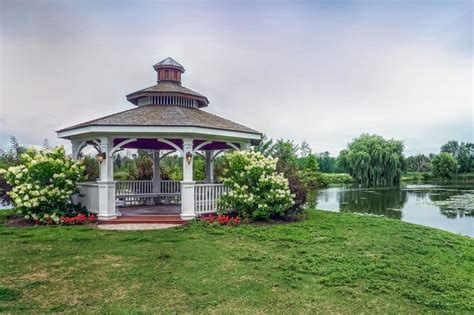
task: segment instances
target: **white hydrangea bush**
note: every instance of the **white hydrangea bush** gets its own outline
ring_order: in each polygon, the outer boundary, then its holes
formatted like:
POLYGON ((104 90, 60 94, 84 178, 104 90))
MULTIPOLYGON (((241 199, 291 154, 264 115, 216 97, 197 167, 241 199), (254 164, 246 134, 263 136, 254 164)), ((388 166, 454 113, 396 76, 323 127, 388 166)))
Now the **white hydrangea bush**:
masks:
POLYGON ((21 214, 36 221, 43 222, 50 222, 59 223, 61 215, 67 212, 70 202, 70 196, 78 192, 78 183, 81 179, 84 169, 80 162, 73 160, 65 155, 64 147, 60 146, 53 149, 48 149, 38 150, 32 147, 28 149, 25 153, 21 155, 21 163, 17 166, 13 166, 7 169, 0 169, 0 173, 12 187, 12 190, 8 193, 17 213, 21 214))
POLYGON ((239 216, 245 219, 256 220, 265 220, 286 215, 292 207, 294 203, 294 195, 292 195, 289 188, 288 181, 282 174, 276 171, 277 158, 266 157, 259 152, 243 151, 235 151, 226 155, 227 167, 224 173, 223 178, 224 185, 232 190, 223 194, 219 201, 219 207, 221 211, 228 210, 237 212, 239 216))

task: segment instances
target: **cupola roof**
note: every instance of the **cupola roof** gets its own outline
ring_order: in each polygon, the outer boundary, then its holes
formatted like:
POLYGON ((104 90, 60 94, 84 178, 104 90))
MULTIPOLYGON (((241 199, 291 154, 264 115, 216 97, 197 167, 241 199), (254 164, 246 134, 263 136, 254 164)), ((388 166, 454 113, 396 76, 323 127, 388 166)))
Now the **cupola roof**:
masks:
POLYGON ((157 72, 157 84, 134 92, 127 95, 127 100, 137 106, 148 105, 173 105, 196 108, 208 107, 209 101, 207 97, 181 85, 181 75, 185 70, 183 66, 173 58, 169 57, 153 65, 154 70, 157 72))
POLYGON ((184 67, 178 62, 172 58, 170 57, 167 58, 153 65, 153 68, 156 70, 160 68, 175 68, 182 71, 180 72, 182 73, 186 72, 185 71, 184 67))

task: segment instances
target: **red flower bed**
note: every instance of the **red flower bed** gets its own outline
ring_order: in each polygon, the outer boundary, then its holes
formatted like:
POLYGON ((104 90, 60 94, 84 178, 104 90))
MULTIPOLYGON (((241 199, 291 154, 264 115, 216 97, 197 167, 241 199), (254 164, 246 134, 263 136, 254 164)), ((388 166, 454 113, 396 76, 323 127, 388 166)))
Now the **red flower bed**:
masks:
POLYGON ((98 217, 94 214, 86 214, 83 213, 79 214, 72 214, 64 215, 59 218, 59 221, 55 221, 50 217, 41 221, 39 220, 34 220, 34 224, 37 225, 46 225, 63 224, 68 225, 79 224, 83 224, 96 222, 97 218, 98 217))
POLYGON ((234 217, 232 217, 228 215, 218 214, 220 215, 211 214, 207 214, 209 215, 204 215, 200 217, 201 221, 204 221, 210 223, 217 223, 220 225, 238 226, 241 222, 240 218, 238 216, 234 217))
POLYGON ((61 217, 61 223, 66 224, 82 224, 95 222, 97 218, 96 218, 95 214, 88 214, 90 215, 82 214, 78 214, 78 215, 71 217, 67 217, 65 216, 61 217))

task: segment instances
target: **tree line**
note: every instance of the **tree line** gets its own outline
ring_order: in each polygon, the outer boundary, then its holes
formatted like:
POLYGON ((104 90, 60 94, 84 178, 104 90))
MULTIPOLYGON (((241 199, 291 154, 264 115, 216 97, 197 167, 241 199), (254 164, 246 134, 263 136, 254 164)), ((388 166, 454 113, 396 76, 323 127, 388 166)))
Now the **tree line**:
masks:
MULTIPOLYGON (((404 157, 404 145, 402 141, 391 139, 385 139, 379 135, 362 134, 349 143, 337 156, 332 156, 328 151, 318 152, 313 152, 308 143, 304 142, 297 144, 290 140, 283 139, 273 140, 264 136, 261 143, 253 149, 267 156, 274 156, 279 158, 279 169, 289 177, 298 178, 298 184, 310 188, 323 187, 332 182, 346 182, 353 181, 366 186, 391 185, 399 183, 403 174, 413 172, 427 174, 427 177, 452 178, 459 174, 470 173, 474 172, 474 143, 460 142, 453 140, 448 142, 440 147, 440 152, 428 154, 419 154, 404 157)), ((114 175, 117 180, 144 180, 152 178, 153 170, 152 152, 145 150, 138 150, 132 153, 119 153, 114 158, 114 175)), ((182 176, 182 157, 175 155, 169 155, 161 160, 160 169, 162 179, 180 180, 182 176)), ((12 135, 9 149, 0 150, 0 167, 6 168, 17 163, 25 148, 19 144, 16 138, 12 135)), ((86 179, 95 181, 99 175, 98 163, 94 156, 84 155, 83 159, 86 167, 86 179)), ((205 159, 198 154, 194 159, 194 179, 199 180, 205 179, 205 159)), ((225 168, 225 156, 219 156, 215 161, 215 177, 218 181, 225 168)), ((43 147, 49 147, 49 143, 46 138, 43 142, 43 147)), ((0 177, 0 186, 5 186, 4 182, 0 177)))

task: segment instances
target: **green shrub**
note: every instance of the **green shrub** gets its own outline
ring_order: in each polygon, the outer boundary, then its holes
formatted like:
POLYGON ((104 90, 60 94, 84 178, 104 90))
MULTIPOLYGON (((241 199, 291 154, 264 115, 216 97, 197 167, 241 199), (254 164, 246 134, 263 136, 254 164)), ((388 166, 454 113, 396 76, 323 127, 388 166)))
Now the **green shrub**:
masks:
POLYGON ((408 172, 403 176, 402 177, 402 181, 408 182, 409 181, 420 181, 432 179, 433 175, 429 172, 408 172))
POLYGON ((0 286, 0 301, 12 301, 17 300, 17 299, 19 296, 20 295, 18 290, 2 286, 0 286))
POLYGON ((9 184, 12 185, 12 190, 8 193, 17 212, 29 218, 42 222, 51 220, 58 224, 61 215, 67 212, 68 207, 70 207, 70 196, 78 192, 78 188, 77 184, 81 178, 84 168, 80 163, 65 156, 64 148, 61 146, 51 150, 48 149, 38 150, 31 148, 21 155, 20 162, 18 166, 9 167, 8 170, 1 169, 0 174, 3 174, 9 184))
POLYGON ((303 170, 298 172, 301 179, 305 184, 307 188, 311 189, 324 188, 328 186, 329 182, 327 178, 323 173, 317 172, 308 172, 303 170))
POLYGON ((118 171, 120 172, 115 172, 114 175, 114 180, 130 180, 130 178, 129 173, 128 173, 124 171, 118 171))
POLYGON ((286 215, 294 204, 294 196, 290 191, 288 181, 282 174, 276 171, 277 158, 267 157, 258 152, 236 151, 226 155, 226 160, 227 166, 223 176, 225 186, 231 189, 228 193, 224 193, 219 201, 219 208, 234 211, 243 219, 258 220, 265 220, 286 215))
POLYGON ((278 161, 276 169, 278 173, 282 173, 285 178, 287 178, 290 191, 293 197, 294 203, 291 208, 292 212, 297 213, 301 211, 307 200, 307 196, 309 191, 308 186, 308 182, 302 177, 302 173, 293 166, 294 165, 281 163, 278 161))
POLYGON ((323 181, 329 184, 340 184, 353 183, 354 179, 349 174, 345 173, 322 173, 321 176, 323 181))
POLYGON ((432 168, 434 177, 449 178, 453 178, 457 174, 459 166, 457 161, 453 155, 449 153, 445 152, 441 152, 441 153, 433 157, 432 162, 432 168))

